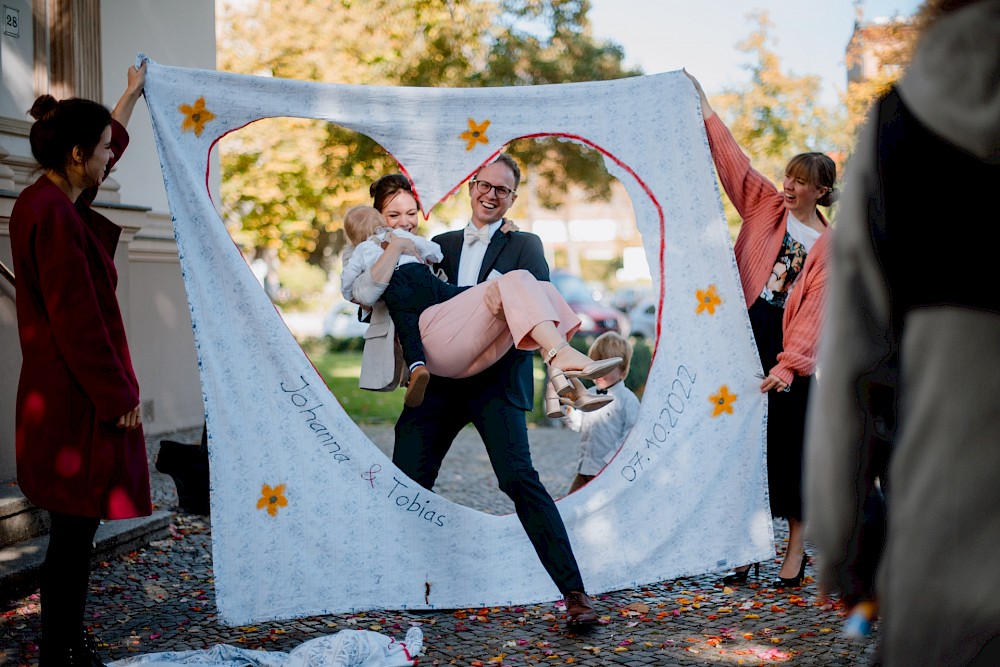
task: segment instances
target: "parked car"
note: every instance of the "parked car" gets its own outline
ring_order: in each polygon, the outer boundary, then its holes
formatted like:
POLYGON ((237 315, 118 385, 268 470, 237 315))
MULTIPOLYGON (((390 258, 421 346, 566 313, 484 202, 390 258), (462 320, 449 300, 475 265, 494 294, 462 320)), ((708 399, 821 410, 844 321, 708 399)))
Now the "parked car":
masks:
POLYGON ((350 338, 364 336, 369 324, 358 321, 358 305, 345 301, 341 301, 334 306, 324 321, 323 328, 323 335, 339 338, 350 338))
POLYGON ((653 297, 647 297, 638 303, 627 313, 631 324, 631 332, 633 336, 647 338, 651 340, 655 339, 658 319, 657 306, 657 299, 653 297))
POLYGON ((608 331, 615 331, 625 336, 629 335, 629 323, 628 318, 622 311, 599 304, 592 296, 592 289, 580 278, 565 271, 557 270, 551 272, 550 280, 577 315, 582 322, 579 334, 584 336, 599 335, 608 331))
POLYGON ((631 310, 643 300, 652 295, 652 287, 625 287, 617 290, 611 296, 608 303, 612 307, 627 313, 631 310))

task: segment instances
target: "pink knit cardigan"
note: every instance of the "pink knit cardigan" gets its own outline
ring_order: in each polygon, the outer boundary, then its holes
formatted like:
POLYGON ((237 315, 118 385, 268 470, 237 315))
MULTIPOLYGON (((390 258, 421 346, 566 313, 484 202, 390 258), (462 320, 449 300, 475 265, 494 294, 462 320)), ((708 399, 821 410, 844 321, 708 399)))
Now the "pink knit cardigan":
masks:
MULTIPOLYGON (((724 189, 743 220, 735 246, 735 253, 747 306, 752 305, 762 292, 779 252, 785 234, 788 214, 783 202, 783 195, 769 180, 750 166, 749 158, 744 154, 728 129, 716 114, 705 121, 711 152, 724 189)), ((802 271, 795 281, 785 306, 783 320, 783 350, 777 357, 777 365, 768 371, 790 385, 795 375, 808 376, 815 373, 821 321, 829 272, 830 230, 828 221, 820 213, 820 218, 827 227, 817 240, 808 254, 802 271)))

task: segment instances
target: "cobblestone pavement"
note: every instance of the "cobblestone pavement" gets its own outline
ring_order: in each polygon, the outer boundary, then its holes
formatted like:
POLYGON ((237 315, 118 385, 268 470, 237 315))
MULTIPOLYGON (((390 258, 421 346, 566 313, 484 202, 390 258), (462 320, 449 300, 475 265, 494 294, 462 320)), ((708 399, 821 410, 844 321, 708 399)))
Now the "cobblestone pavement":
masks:
MULTIPOLYGON (((370 629, 400 638, 408 627, 419 623, 426 639, 420 665, 455 665, 473 667, 570 664, 591 666, 620 664, 626 667, 717 664, 730 665, 866 665, 872 657, 878 632, 861 644, 841 637, 842 610, 836 605, 822 603, 810 577, 802 588, 781 591, 768 585, 777 573, 780 557, 762 564, 760 583, 730 588, 722 587, 717 574, 664 582, 596 597, 601 624, 584 636, 569 633, 562 627, 563 610, 558 602, 520 607, 427 612, 372 611, 265 623, 250 627, 225 627, 217 620, 212 579, 211 526, 208 518, 177 512, 169 538, 93 568, 87 619, 108 661, 146 652, 199 649, 222 643, 247 648, 288 651, 308 639, 349 628, 370 629)), ((478 434, 469 428, 462 433, 445 462, 437 490, 451 499, 492 514, 513 512, 513 505, 498 489, 478 434)), ((0 600, 0 664, 37 665, 39 614, 37 594, 16 601, 0 600)), ((575 434, 556 427, 531 430, 532 452, 543 482, 555 496, 566 493, 576 462, 575 434)), ((153 471, 154 501, 159 508, 172 508, 177 502, 171 479, 153 471)), ((383 451, 391 450, 392 428, 379 426, 364 429, 383 451)), ((162 436, 181 441, 198 442, 200 430, 162 436)), ((784 526, 778 521, 775 532, 783 538, 784 526)), ((150 451, 155 454, 158 438, 151 438, 150 451)))

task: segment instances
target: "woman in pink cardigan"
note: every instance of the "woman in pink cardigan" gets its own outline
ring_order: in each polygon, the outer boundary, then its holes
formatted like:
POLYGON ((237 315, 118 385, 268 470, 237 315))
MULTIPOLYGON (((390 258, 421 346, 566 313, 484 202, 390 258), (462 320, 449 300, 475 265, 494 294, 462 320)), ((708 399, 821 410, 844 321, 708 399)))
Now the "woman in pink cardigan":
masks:
MULTIPOLYGON (((828 156, 820 153, 803 153, 793 157, 787 166, 781 190, 753 168, 729 131, 711 107, 698 81, 689 75, 699 94, 710 148, 722 185, 743 221, 734 249, 749 314, 762 364, 761 392, 768 393, 767 465, 772 516, 789 520, 788 546, 775 585, 781 587, 801 585, 806 562, 802 516, 802 460, 805 417, 811 376, 815 373, 820 325, 829 267, 829 224, 816 205, 829 206, 836 200, 836 166, 828 156)), ((747 580, 749 565, 725 576, 724 583, 741 583, 747 580)))

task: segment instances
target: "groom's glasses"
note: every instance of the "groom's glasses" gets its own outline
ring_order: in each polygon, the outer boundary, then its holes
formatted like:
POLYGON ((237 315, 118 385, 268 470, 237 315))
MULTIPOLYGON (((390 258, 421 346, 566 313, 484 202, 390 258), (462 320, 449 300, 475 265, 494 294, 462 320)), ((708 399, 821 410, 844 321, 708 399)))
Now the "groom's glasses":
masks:
POLYGON ((516 194, 516 192, 504 186, 498 186, 482 180, 472 179, 470 182, 474 184, 479 192, 483 194, 489 193, 491 189, 495 191, 497 198, 501 200, 505 199, 512 194, 516 194))

